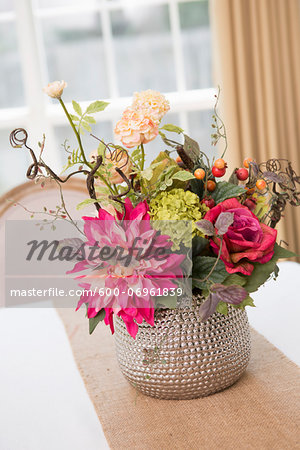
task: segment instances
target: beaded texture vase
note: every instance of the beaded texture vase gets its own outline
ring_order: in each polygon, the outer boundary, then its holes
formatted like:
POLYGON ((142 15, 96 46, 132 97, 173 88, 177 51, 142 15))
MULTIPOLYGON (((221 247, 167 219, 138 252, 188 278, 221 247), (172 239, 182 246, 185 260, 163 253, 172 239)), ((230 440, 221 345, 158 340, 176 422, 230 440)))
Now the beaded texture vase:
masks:
POLYGON ((215 312, 206 322, 200 322, 199 303, 192 309, 164 309, 156 310, 154 328, 144 322, 139 326, 139 330, 135 340, 130 336, 122 319, 115 317, 115 337, 118 362, 124 376, 135 388, 144 394, 161 399, 191 399, 206 396, 222 390, 230 386, 239 379, 247 367, 250 357, 250 331, 246 311, 229 306, 227 316, 215 312))

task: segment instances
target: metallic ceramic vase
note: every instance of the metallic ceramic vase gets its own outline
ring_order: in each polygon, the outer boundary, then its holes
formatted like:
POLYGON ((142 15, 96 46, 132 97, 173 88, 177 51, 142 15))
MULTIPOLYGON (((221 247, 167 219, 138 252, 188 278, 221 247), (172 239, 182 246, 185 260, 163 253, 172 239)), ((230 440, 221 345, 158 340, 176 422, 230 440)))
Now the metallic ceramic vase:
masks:
POLYGON ((205 323, 199 320, 199 302, 194 309, 160 309, 155 312, 155 326, 153 327, 144 322, 139 326, 139 330, 135 340, 130 336, 123 321, 119 317, 115 317, 115 330, 117 357, 122 373, 133 386, 144 394, 161 399, 191 399, 206 396, 222 390, 230 386, 239 379, 247 367, 250 356, 250 330, 246 312, 229 306, 227 316, 215 312, 205 323))

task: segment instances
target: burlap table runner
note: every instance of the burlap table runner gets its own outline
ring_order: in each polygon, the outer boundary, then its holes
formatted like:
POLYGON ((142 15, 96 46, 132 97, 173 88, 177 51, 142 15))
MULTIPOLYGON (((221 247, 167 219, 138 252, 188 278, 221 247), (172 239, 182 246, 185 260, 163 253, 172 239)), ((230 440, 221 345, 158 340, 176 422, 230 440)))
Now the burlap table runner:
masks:
POLYGON ((92 336, 88 336, 88 324, 83 311, 75 312, 69 309, 60 309, 59 312, 67 331, 77 364, 97 413, 110 448, 115 449, 175 450, 230 449, 300 449, 300 380, 298 367, 259 334, 252 330, 252 357, 246 373, 234 386, 222 392, 202 399, 181 401, 158 400, 139 394, 123 377, 118 367, 113 340, 108 328, 103 324, 99 325, 92 336))

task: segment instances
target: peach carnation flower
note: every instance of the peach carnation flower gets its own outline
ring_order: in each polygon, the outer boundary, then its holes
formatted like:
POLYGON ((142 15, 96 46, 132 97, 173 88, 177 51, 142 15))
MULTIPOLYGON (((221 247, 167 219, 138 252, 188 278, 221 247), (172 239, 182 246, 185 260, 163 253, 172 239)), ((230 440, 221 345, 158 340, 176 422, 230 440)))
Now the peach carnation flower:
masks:
POLYGON ((169 111, 170 107, 169 102, 164 95, 157 91, 151 90, 144 91, 135 93, 133 99, 132 108, 136 110, 146 110, 149 117, 155 122, 159 123, 164 115, 169 111))
POLYGON ((46 94, 52 98, 57 98, 58 100, 62 96, 64 88, 68 87, 66 82, 62 80, 63 81, 55 81, 48 84, 43 90, 46 94))
MULTIPOLYGON (((130 160, 128 156, 124 151, 122 155, 118 155, 115 162, 115 154, 112 150, 113 153, 107 152, 105 158, 105 164, 112 163, 114 167, 110 169, 110 175, 107 180, 112 184, 119 184, 125 181, 123 179, 115 170, 115 167, 120 168, 124 174, 128 177, 130 176, 132 169, 132 165, 130 160)), ((98 155, 97 149, 89 154, 89 158, 91 163, 95 162, 98 155)), ((95 179, 95 184, 100 186, 104 186, 106 184, 99 178, 95 179)))
POLYGON ((139 111, 132 108, 127 108, 124 112, 122 118, 117 123, 114 131, 117 138, 122 142, 124 146, 128 148, 132 148, 137 146, 143 143, 147 143, 154 139, 158 134, 158 123, 152 119, 151 115, 146 111, 139 111))

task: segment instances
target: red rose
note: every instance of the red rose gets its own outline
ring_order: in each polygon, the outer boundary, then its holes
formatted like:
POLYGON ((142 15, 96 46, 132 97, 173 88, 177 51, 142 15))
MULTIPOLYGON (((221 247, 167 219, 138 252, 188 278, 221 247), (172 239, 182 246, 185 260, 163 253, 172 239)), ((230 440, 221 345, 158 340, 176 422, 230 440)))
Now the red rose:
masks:
MULTIPOLYGON (((247 207, 240 204, 237 199, 233 198, 218 204, 205 214, 205 219, 214 224, 221 213, 226 212, 234 213, 234 220, 232 224, 224 235, 222 247, 221 258, 225 264, 226 270, 230 273, 240 272, 246 275, 251 275, 254 267, 252 262, 266 263, 272 258, 277 235, 277 231, 262 223, 258 219, 247 207)), ((216 254, 218 254, 220 246, 221 240, 215 236, 211 239, 210 244, 216 254)))

